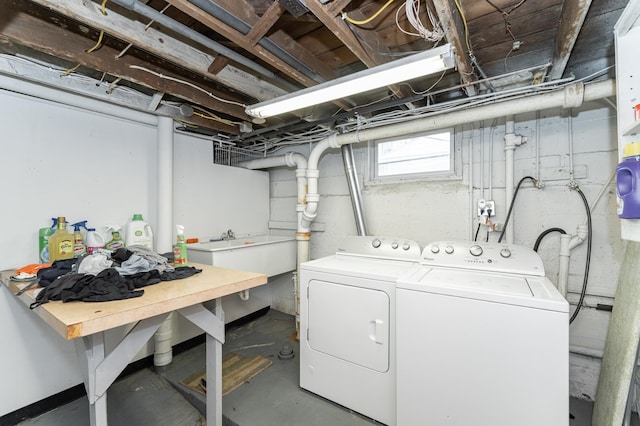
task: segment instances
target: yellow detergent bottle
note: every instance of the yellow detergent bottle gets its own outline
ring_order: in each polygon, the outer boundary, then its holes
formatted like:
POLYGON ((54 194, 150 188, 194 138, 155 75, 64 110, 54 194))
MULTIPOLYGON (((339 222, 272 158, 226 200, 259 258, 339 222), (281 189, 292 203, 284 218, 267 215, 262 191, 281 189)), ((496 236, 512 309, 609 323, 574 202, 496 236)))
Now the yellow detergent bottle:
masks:
POLYGON ((49 237, 48 245, 49 251, 49 261, 53 262, 57 260, 70 259, 74 257, 74 236, 67 231, 67 223, 65 217, 58 217, 57 229, 55 233, 49 237))

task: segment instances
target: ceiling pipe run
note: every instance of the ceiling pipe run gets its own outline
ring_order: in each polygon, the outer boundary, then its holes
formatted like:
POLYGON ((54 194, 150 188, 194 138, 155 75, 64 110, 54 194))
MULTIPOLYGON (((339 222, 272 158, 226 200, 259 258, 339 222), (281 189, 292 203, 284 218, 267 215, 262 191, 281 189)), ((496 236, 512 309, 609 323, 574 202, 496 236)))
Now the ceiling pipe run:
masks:
POLYGON ((232 50, 214 41, 200 33, 182 24, 137 0, 111 0, 112 2, 124 7, 160 24, 161 25, 194 41, 224 56, 237 63, 245 66, 277 84, 280 87, 289 91, 294 91, 300 88, 283 79, 267 69, 232 50))
POLYGON ((614 96, 616 92, 615 80, 607 80, 584 85, 582 82, 566 86, 561 90, 500 102, 471 109, 460 110, 394 124, 337 135, 337 133, 319 142, 309 155, 307 174, 308 182, 307 205, 302 215, 302 229, 309 229, 317 214, 319 197, 318 190, 318 183, 319 173, 318 166, 320 158, 325 151, 332 148, 339 148, 343 145, 373 140, 402 136, 460 125, 466 123, 492 119, 504 116, 506 110, 511 115, 558 107, 569 108, 581 106, 585 101, 592 101, 614 96))

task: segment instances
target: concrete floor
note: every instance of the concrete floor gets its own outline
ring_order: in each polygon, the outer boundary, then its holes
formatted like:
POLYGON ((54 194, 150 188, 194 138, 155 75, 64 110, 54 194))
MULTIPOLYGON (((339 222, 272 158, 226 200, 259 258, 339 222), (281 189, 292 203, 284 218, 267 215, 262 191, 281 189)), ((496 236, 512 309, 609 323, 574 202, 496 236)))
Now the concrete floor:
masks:
MULTIPOLYGON (((270 359, 274 364, 223 398, 223 422, 225 426, 321 426, 355 426, 377 424, 373 421, 299 388, 298 383, 298 344, 295 338, 295 325, 293 317, 271 309, 266 315, 240 326, 229 328, 222 353, 232 352, 248 356, 258 354, 270 359), (278 354, 286 344, 294 349, 295 358, 287 360, 278 359, 278 354)), ((141 370, 116 382, 108 391, 108 422, 113 425, 142 426, 188 426, 205 424, 203 415, 205 408, 204 397, 184 387, 180 381, 204 369, 205 349, 203 344, 175 356, 172 364, 159 374, 151 368, 141 370)), ((88 424, 88 403, 86 397, 72 402, 32 419, 19 423, 24 426, 84 426, 88 424)), ((572 426, 584 426, 591 425, 592 402, 571 398, 572 426)), ((635 415, 632 425, 639 424, 635 415)))

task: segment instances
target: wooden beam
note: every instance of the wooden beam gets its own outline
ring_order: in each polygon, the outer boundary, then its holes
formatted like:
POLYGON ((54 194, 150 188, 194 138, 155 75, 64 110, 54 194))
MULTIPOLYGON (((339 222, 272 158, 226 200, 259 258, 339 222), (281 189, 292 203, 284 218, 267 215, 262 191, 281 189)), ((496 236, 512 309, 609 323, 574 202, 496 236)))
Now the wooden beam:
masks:
POLYGON ((591 4, 592 0, 564 0, 561 18, 557 33, 555 39, 553 59, 553 64, 548 76, 548 80, 555 80, 561 78, 569 60, 570 56, 591 4))
POLYGON ((456 67, 464 84, 469 84, 466 88, 466 93, 470 96, 476 95, 476 89, 473 85, 475 78, 473 72, 473 67, 469 58, 467 44, 466 33, 464 27, 464 23, 458 11, 454 12, 451 0, 433 0, 433 3, 447 40, 455 48, 455 59, 456 67))
MULTIPOLYGON (((159 78, 147 72, 130 68, 131 65, 142 67, 169 77, 175 77, 188 82, 184 77, 176 76, 140 60, 114 61, 117 51, 105 46, 91 53, 84 52, 92 45, 93 40, 66 31, 54 24, 46 22, 27 14, 13 6, 9 6, 8 11, 0 16, 0 38, 9 42, 25 46, 38 51, 75 63, 79 63, 97 71, 109 73, 152 89, 166 93, 170 93, 177 97, 232 116, 247 119, 243 107, 222 103, 191 87, 177 82, 159 78)), ((229 133, 236 133, 235 126, 219 123, 210 123, 212 128, 229 133)))
POLYGON ((254 45, 262 39, 278 20, 281 17, 285 10, 277 1, 274 1, 264 14, 259 19, 253 26, 251 30, 247 35, 248 41, 254 45))
POLYGON ((187 0, 167 0, 167 2, 231 41, 247 51, 254 54, 278 69, 286 73, 291 77, 305 86, 314 86, 317 82, 294 67, 291 66, 261 46, 254 44, 243 34, 204 11, 199 8, 187 0))
MULTIPOLYGON (((389 58, 363 46, 344 20, 331 8, 330 4, 326 5, 321 4, 318 0, 312 0, 305 3, 308 9, 359 59, 363 63, 370 68, 388 62, 389 58)), ((379 40, 372 31, 363 31, 360 35, 372 45, 377 46, 380 50, 387 49, 383 46, 379 46, 379 40)), ((397 98, 404 98, 411 94, 410 90, 398 85, 389 86, 389 88, 397 98)))
POLYGON ((146 29, 147 22, 133 21, 109 9, 107 15, 103 15, 100 10, 100 5, 90 1, 78 0, 31 0, 34 2, 98 30, 102 30, 115 37, 131 44, 167 61, 206 77, 221 84, 252 97, 260 101, 268 100, 286 94, 285 91, 271 84, 235 67, 228 66, 217 74, 207 71, 216 57, 160 32, 152 27, 146 29))

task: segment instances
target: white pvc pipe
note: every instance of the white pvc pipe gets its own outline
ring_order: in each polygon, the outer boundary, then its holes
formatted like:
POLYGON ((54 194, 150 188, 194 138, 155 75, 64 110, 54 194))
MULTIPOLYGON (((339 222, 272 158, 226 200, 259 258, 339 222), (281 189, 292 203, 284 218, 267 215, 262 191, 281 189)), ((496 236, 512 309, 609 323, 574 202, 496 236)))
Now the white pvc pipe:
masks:
POLYGON ((160 326, 154 335, 154 367, 164 367, 172 362, 172 346, 171 342, 172 336, 172 312, 160 326))
POLYGON ((572 250, 583 243, 588 236, 588 227, 582 224, 577 226, 576 234, 572 236, 567 234, 562 234, 560 237, 560 244, 558 282, 558 291, 566 298, 567 294, 569 274, 569 266, 571 251, 572 250))
POLYGON ((166 117, 158 117, 158 166, 157 175, 158 207, 157 211, 158 227, 155 233, 157 241, 156 246, 158 253, 164 253, 172 250, 173 240, 173 159, 174 140, 173 120, 166 117))
MULTIPOLYGON (((157 240, 156 245, 158 253, 164 253, 172 250, 173 226, 173 157, 174 140, 173 119, 165 117, 158 117, 157 141, 158 149, 158 168, 157 172, 158 190, 158 208, 157 212, 158 222, 158 228, 155 234, 157 240)), ((170 364, 172 360, 172 315, 169 315, 162 324, 154 336, 154 366, 161 367, 170 364)))
MULTIPOLYGON (((360 130, 338 135, 336 143, 338 147, 347 143, 353 143, 401 136, 454 126, 473 121, 486 120, 505 116, 505 111, 512 115, 558 107, 575 107, 580 105, 575 98, 576 93, 582 94, 581 101, 591 101, 616 95, 615 80, 607 80, 584 85, 583 93, 580 84, 571 85, 561 90, 510 100, 503 101, 470 109, 464 109, 432 116, 375 128, 360 130)), ((309 164, 313 164, 310 155, 309 164)))
MULTIPOLYGON (((516 144, 515 141, 515 131, 514 116, 512 115, 507 117, 505 125, 505 187, 505 211, 508 211, 511 205, 514 191, 514 161, 516 144)), ((509 225, 505 231, 505 243, 513 243, 514 227, 514 221, 511 217, 509 225)))
POLYGON ((558 274, 558 282, 557 287, 559 292, 566 298, 568 285, 569 268, 570 260, 570 251, 569 247, 572 236, 568 234, 561 234, 560 237, 559 263, 558 274))
POLYGON ((300 290, 299 285, 300 267, 301 263, 308 261, 309 257, 310 223, 315 217, 315 210, 311 213, 305 213, 307 200, 308 200, 307 175, 308 161, 302 154, 290 152, 282 156, 259 159, 241 162, 239 166, 251 169, 262 169, 285 166, 290 167, 296 167, 297 194, 297 203, 296 207, 297 219, 297 229, 296 234, 297 248, 296 271, 294 275, 294 291, 295 307, 296 329, 297 336, 299 339, 300 325, 300 290), (309 226, 303 225, 307 222, 309 226))

